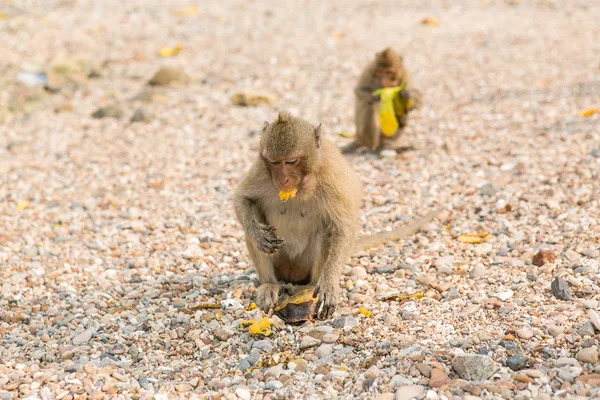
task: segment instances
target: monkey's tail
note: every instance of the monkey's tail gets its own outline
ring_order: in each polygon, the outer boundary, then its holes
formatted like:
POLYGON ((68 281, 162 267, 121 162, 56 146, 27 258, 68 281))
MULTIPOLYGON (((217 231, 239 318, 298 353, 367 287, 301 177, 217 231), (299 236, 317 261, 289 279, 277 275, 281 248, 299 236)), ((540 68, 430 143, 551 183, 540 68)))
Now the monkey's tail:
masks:
POLYGON ((369 248, 374 247, 386 242, 396 241, 414 234, 420 230, 423 226, 439 214, 440 210, 436 210, 429 213, 425 216, 404 227, 388 232, 382 232, 361 238, 357 241, 354 247, 354 252, 365 250, 369 248))

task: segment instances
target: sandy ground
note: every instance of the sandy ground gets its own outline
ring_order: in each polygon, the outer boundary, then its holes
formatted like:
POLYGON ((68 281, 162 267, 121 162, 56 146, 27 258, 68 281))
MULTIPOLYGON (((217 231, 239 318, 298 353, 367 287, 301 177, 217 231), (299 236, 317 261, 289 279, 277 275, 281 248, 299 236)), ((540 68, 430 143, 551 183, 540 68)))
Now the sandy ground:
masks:
POLYGON ((167 398, 397 398, 582 398, 600 396, 597 325, 600 230, 600 113, 582 118, 579 112, 600 107, 600 2, 542 1, 196 1, 4 1, 0 6, 0 399, 167 398), (366 234, 402 225, 436 207, 444 212, 414 237, 354 256, 344 271, 342 304, 333 319, 291 327, 274 318, 271 336, 253 337, 238 322, 264 316, 252 307, 255 276, 232 209, 231 192, 256 155, 259 128, 282 108, 324 127, 325 136, 340 145, 349 142, 337 134, 353 131, 353 86, 363 66, 386 45, 401 51, 426 104, 411 120, 404 139, 416 149, 391 158, 360 153, 349 158, 365 186, 361 232, 366 234), (273 106, 243 107, 231 105, 230 96, 238 92, 258 92, 274 97, 273 106), (151 88, 146 83, 160 67, 169 66, 186 75, 187 82, 151 88), (491 232, 490 241, 477 245, 461 243, 460 234, 491 232), (560 300, 552 292, 550 283, 560 276, 571 296, 560 300), (92 118, 92 112, 112 104, 122 118, 92 118), (175 57, 159 58, 159 49, 180 44, 184 47, 175 57), (540 249, 549 249, 553 257, 540 267, 532 262, 540 249), (424 299, 385 300, 387 294, 409 295, 422 292, 424 299), (22 82, 46 76, 48 89, 22 82), (145 113, 145 122, 128 122, 139 108, 145 113), (440 26, 422 25, 423 18, 436 18, 440 26), (362 305, 374 313, 369 319, 357 311, 362 305), (178 16, 177 9, 199 6, 178 16), (216 309, 199 308, 204 303, 216 304, 216 309), (461 359, 474 363, 461 368, 461 359))

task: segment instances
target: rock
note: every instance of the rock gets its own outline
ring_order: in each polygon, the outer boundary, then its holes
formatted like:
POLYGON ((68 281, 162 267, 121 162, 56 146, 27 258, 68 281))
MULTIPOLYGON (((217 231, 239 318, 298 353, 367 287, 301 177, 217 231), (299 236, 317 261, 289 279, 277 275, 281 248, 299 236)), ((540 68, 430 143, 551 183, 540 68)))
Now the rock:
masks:
POLYGON ((532 259, 532 263, 537 266, 540 267, 548 263, 553 263, 556 259, 556 255, 554 251, 547 249, 543 249, 538 251, 539 252, 535 254, 532 259))
POLYGON ((416 363, 415 366, 424 377, 429 378, 431 377, 431 372, 432 368, 428 365, 424 363, 416 363))
POLYGON ((154 116, 148 111, 144 108, 138 108, 134 113, 130 120, 130 122, 134 123, 135 122, 151 122, 154 118, 154 116))
POLYGON ((373 380, 377 378, 379 374, 379 368, 375 365, 373 365, 364 372, 364 377, 367 379, 373 379, 373 380))
POLYGON ((455 289, 451 289, 445 294, 444 299, 446 301, 451 301, 453 300, 458 299, 461 297, 459 292, 455 289))
POLYGON ((598 258, 598 257, 600 254, 600 250, 596 248, 586 248, 580 253, 583 255, 590 258, 598 258))
POLYGON ((489 357, 484 355, 465 354, 455 356, 452 362, 452 366, 460 376, 462 378, 466 380, 473 380, 477 381, 489 379, 496 371, 499 367, 498 364, 489 357))
POLYGON ((480 194, 487 197, 492 196, 497 193, 498 189, 492 184, 490 183, 486 183, 488 184, 484 184, 480 189, 480 194))
POLYGON ((552 294, 557 298, 561 300, 565 300, 566 301, 571 300, 571 295, 569 286, 568 282, 559 277, 558 277, 552 282, 551 286, 552 294))
POLYGON ((252 352, 238 364, 238 368, 242 370, 246 370, 248 369, 257 362, 260 358, 260 353, 256 350, 252 350, 252 352))
POLYGON ((108 118, 116 118, 118 119, 123 117, 124 113, 120 105, 114 104, 99 109, 95 111, 92 115, 92 117, 97 119, 108 118))
POLYGON ((471 278, 475 279, 483 277, 486 275, 487 275, 487 269, 482 264, 478 264, 471 270, 470 274, 471 278))
POLYGON ((81 345, 86 344, 91 340, 92 336, 95 331, 94 329, 89 328, 84 331, 78 335, 73 338, 72 341, 73 345, 77 346, 81 345))
POLYGON ((325 343, 335 343, 339 339, 339 335, 332 333, 328 333, 324 335, 323 336, 322 341, 325 343))
POLYGON ((263 351, 268 353, 272 352, 274 348, 273 345, 269 339, 262 339, 264 340, 259 340, 255 341, 252 345, 252 349, 255 349, 263 351))
POLYGON ((596 333, 594 327, 590 321, 588 321, 582 325, 579 329, 578 331, 579 335, 584 336, 592 336, 596 333))
POLYGON ((600 386, 600 374, 596 374, 581 375, 576 378, 576 381, 580 383, 592 386, 600 386))
POLYGON ((510 369, 514 371, 518 371, 524 368, 526 363, 527 363, 527 359, 523 356, 519 354, 515 354, 511 356, 506 360, 506 366, 510 368, 510 369))
POLYGON ((521 338, 526 340, 531 338, 535 335, 534 334, 533 330, 529 327, 522 327, 516 331, 518 337, 519 336, 521 338))
POLYGON ((141 387, 146 390, 148 390, 152 389, 152 386, 150 384, 147 376, 142 374, 138 378, 138 382, 140 386, 141 387))
POLYGON ((319 367, 315 368, 314 373, 316 375, 325 375, 329 374, 329 370, 327 367, 321 366, 317 366, 319 367))
POLYGON ((493 247, 491 243, 483 243, 485 244, 480 244, 475 246, 473 250, 475 256, 478 257, 482 257, 486 256, 492 252, 493 251, 493 247))
POLYGON ((589 309, 588 312, 588 317, 589 317, 591 322, 595 328, 596 330, 600 330, 600 318, 595 310, 589 309))
POLYGON ((322 344, 315 350, 315 354, 318 358, 322 358, 332 353, 334 347, 330 344, 322 344))
POLYGON ((178 69, 170 67, 162 67, 153 76, 148 83, 153 86, 161 86, 170 84, 175 82, 180 83, 187 83, 190 79, 188 75, 184 72, 178 69))
POLYGON ((357 319, 351 316, 341 316, 335 319, 332 324, 333 327, 339 329, 345 330, 349 330, 358 326, 359 324, 357 319))
POLYGON ((591 299, 585 299, 587 300, 583 300, 582 303, 583 304, 585 308, 592 309, 597 309, 599 304, 598 301, 599 300, 591 299))
POLYGON ((238 387, 235 392, 238 397, 243 400, 250 400, 251 398, 251 393, 249 388, 244 386, 242 387, 238 387))
POLYGON ((526 375, 532 378, 539 378, 541 375, 541 371, 533 369, 528 369, 526 370, 522 370, 521 372, 526 375))
POLYGON ((444 385, 448 382, 449 378, 446 373, 442 370, 437 368, 433 368, 431 372, 431 377, 429 383, 429 385, 433 388, 438 388, 444 385))
POLYGON ((394 388, 402 387, 404 386, 411 385, 413 384, 412 380, 405 376, 401 375, 397 374, 399 375, 394 375, 390 381, 390 385, 394 388))
POLYGON ((516 381, 524 383, 534 383, 534 379, 528 376, 520 374, 516 374, 514 378, 516 381))
POLYGON ((280 389, 283 388, 283 384, 278 380, 271 380, 265 384, 265 390, 275 391, 280 389))
POLYGON ((379 154, 382 158, 394 158, 398 155, 397 151, 389 149, 384 149, 386 150, 382 150, 379 154))
POLYGON ((230 338, 230 334, 224 329, 220 327, 214 331, 214 335, 218 340, 222 341, 226 341, 230 338))
POLYGON ((548 328, 548 332, 551 336, 555 337, 565 332, 565 327, 563 326, 551 326, 548 328))
POLYGON ((396 390, 394 397, 394 400, 409 400, 420 397, 421 394, 425 392, 425 387, 420 385, 406 385, 408 386, 403 386, 396 390))
POLYGON ((365 269, 365 268, 358 266, 352 268, 350 275, 357 278, 363 278, 367 276, 368 275, 365 269))
POLYGON ((300 344, 300 348, 301 350, 320 345, 321 344, 321 340, 319 340, 310 336, 304 336, 301 340, 300 344))
POLYGON ((599 360, 598 353, 598 349, 595 345, 591 347, 582 349, 577 353, 576 358, 580 361, 585 363, 596 364, 599 360))

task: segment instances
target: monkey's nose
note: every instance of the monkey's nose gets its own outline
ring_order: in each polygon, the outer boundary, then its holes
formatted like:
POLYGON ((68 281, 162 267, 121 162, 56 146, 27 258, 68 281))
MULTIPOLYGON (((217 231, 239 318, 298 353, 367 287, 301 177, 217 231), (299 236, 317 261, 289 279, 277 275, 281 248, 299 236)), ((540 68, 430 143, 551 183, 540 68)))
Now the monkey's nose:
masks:
POLYGON ((282 179, 279 179, 280 184, 284 186, 289 182, 289 178, 286 177, 282 179))

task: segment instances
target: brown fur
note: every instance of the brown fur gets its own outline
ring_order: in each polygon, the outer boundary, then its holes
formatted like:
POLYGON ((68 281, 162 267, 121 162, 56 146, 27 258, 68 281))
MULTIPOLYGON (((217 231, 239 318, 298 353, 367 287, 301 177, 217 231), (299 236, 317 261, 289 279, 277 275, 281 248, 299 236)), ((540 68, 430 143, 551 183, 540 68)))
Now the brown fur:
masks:
MULTIPOLYGON (((307 122, 282 112, 273 124, 265 123, 260 144, 260 157, 254 163, 237 188, 234 194, 234 204, 237 217, 244 229, 247 247, 251 258, 256 268, 260 285, 257 291, 257 304, 266 311, 276 305, 282 285, 291 284, 299 285, 310 284, 316 286, 315 294, 319 293, 318 318, 326 318, 332 315, 339 300, 339 282, 343 265, 351 254, 356 243, 362 186, 354 171, 338 150, 331 142, 320 138, 320 128, 314 128, 307 122), (301 155, 307 164, 298 167, 302 174, 297 184, 298 194, 283 204, 278 197, 279 190, 274 181, 271 165, 263 158, 264 153, 270 158, 284 159, 301 155)), ((386 231, 377 239, 366 242, 358 242, 359 248, 369 247, 379 242, 402 237, 386 231)), ((401 235, 411 233, 405 230, 401 235)))
POLYGON ((375 90, 385 87, 399 86, 406 81, 406 88, 402 94, 411 97, 418 109, 422 102, 422 97, 419 91, 411 87, 409 76, 403 64, 403 58, 392 49, 388 48, 377 54, 373 61, 364 69, 354 90, 355 96, 355 116, 356 138, 354 142, 342 149, 342 153, 350 153, 363 146, 372 151, 378 151, 386 147, 394 148, 394 144, 396 143, 408 121, 408 113, 398 117, 400 127, 393 136, 389 138, 381 134, 379 119, 379 100, 371 95, 375 90))

